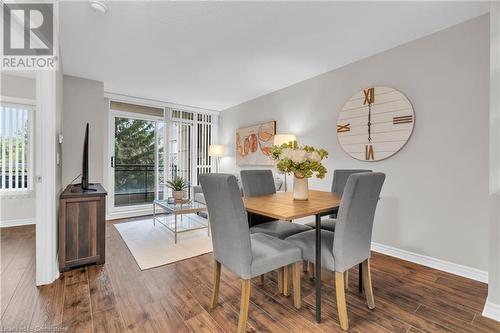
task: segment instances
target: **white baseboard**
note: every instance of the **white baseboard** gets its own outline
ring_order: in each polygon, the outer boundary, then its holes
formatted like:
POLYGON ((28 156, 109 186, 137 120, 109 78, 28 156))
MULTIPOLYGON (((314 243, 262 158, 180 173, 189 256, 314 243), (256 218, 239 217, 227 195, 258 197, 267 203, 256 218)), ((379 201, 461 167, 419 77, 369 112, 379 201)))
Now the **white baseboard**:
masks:
POLYGON ((454 263, 439 259, 423 255, 400 249, 373 242, 371 247, 373 251, 395 257, 425 266, 443 271, 478 281, 488 283, 488 272, 454 263))
POLYGON ((500 305, 490 302, 487 298, 486 302, 485 307, 482 314, 483 316, 500 322, 500 305))
POLYGON ((1 220, 0 224, 0 228, 9 227, 19 226, 26 225, 31 225, 35 224, 35 219, 33 218, 29 218, 27 219, 17 219, 5 220, 1 220))
POLYGON ((109 213, 106 216, 106 220, 112 220, 128 218, 144 216, 150 215, 154 214, 152 209, 141 209, 139 210, 120 211, 109 213))

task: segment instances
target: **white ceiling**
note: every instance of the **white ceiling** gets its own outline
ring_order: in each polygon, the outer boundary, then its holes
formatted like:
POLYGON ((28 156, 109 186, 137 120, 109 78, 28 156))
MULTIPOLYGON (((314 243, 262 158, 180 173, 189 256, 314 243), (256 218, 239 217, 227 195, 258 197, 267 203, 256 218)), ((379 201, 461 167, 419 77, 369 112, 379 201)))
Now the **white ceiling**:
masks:
POLYGON ((60 10, 62 59, 65 74, 103 81, 107 91, 217 110, 221 110, 290 85, 488 12, 489 2, 241 2, 107 2, 108 14, 102 15, 96 12, 85 2, 62 2, 60 10))

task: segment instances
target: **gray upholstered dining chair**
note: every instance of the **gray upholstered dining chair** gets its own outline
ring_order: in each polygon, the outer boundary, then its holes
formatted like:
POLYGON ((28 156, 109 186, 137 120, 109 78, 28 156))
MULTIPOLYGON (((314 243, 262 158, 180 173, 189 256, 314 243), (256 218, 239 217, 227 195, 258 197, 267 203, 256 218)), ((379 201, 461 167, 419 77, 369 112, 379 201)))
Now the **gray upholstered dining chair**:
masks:
MULTIPOLYGON (((350 175, 357 173, 372 172, 372 170, 362 169, 335 169, 334 172, 331 190, 331 192, 336 193, 342 196, 348 179, 350 175)), ((335 218, 336 220, 338 209, 336 213, 335 211, 329 218, 322 219, 321 224, 322 229, 325 229, 334 232, 335 230, 335 218)), ((315 222, 305 224, 315 229, 315 222)))
MULTIPOLYGON (((321 230, 322 243, 321 260, 322 267, 335 272, 336 297, 340 323, 342 329, 347 330, 349 326, 348 321, 345 294, 345 285, 344 272, 356 265, 362 263, 363 267, 365 293, 368 306, 371 310, 375 307, 370 274, 370 251, 374 216, 381 189, 385 179, 385 174, 377 172, 352 174, 348 179, 339 208, 335 232, 321 230)), ((287 241, 298 246, 302 249, 303 260, 315 263, 315 231, 311 230, 288 237, 287 241)))
POLYGON ((204 174, 199 177, 207 205, 212 235, 213 251, 215 260, 214 275, 214 284, 211 304, 212 308, 216 307, 220 282, 221 264, 242 278, 242 291, 239 321, 237 332, 245 332, 248 315, 248 310, 250 294, 251 279, 258 276, 291 264, 293 272, 292 276, 294 301, 294 306, 299 309, 301 304, 300 287, 300 264, 302 260, 300 248, 285 241, 262 233, 250 234, 247 219, 247 214, 239 190, 235 176, 224 174, 204 174))
MULTIPOLYGON (((243 192, 246 197, 250 197, 277 193, 276 192, 273 175, 271 170, 241 170, 240 174, 243 187, 243 192)), ((251 233, 263 233, 278 238, 283 239, 297 233, 298 233, 312 229, 310 227, 303 225, 286 221, 273 220, 250 227, 251 233)))
MULTIPOLYGON (((250 229, 250 233, 261 233, 282 239, 301 232, 306 231, 311 229, 311 227, 289 221, 283 221, 257 215, 249 216, 253 221, 252 225, 257 219, 261 223, 253 225, 250 229)), ((274 178, 271 170, 264 170, 241 170, 240 175, 243 188, 243 192, 246 197, 258 196, 276 193, 276 188, 274 184, 274 178)), ((288 285, 290 272, 287 267, 278 270, 278 291, 288 297, 288 285)), ((261 277, 261 283, 265 283, 263 274, 261 277)))
MULTIPOLYGON (((372 170, 364 169, 335 169, 334 172, 331 190, 331 192, 338 194, 342 197, 348 179, 350 175, 358 173, 372 172, 372 170)), ((334 233, 338 209, 327 218, 323 218, 321 221, 321 228, 330 231, 334 233)), ((362 265, 359 265, 359 291, 362 292, 362 265)), ((309 265, 307 269, 313 277, 315 271, 313 265, 309 265)), ((306 225, 312 228, 315 228, 315 221, 310 223, 306 223, 306 225)), ((346 285, 347 289, 349 277, 348 272, 346 272, 345 275, 346 285)))

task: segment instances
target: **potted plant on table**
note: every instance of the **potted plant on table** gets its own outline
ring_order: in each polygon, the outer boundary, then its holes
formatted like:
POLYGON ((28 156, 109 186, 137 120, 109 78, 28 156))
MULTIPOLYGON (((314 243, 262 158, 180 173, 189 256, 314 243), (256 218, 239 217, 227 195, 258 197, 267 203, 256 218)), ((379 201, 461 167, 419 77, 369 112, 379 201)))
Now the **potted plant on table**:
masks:
POLYGON ((296 200, 308 200, 308 178, 315 176, 320 179, 323 179, 327 171, 326 167, 320 162, 328 156, 328 152, 323 149, 318 149, 314 147, 305 145, 299 145, 297 141, 291 141, 278 146, 273 146, 271 150, 271 157, 276 162, 276 166, 278 170, 286 174, 293 173, 294 175, 293 198, 296 200))
POLYGON ((177 176, 173 178, 173 179, 166 182, 166 186, 171 189, 172 189, 172 194, 175 200, 182 200, 186 195, 186 191, 185 191, 189 186, 188 182, 183 178, 178 176, 177 176))

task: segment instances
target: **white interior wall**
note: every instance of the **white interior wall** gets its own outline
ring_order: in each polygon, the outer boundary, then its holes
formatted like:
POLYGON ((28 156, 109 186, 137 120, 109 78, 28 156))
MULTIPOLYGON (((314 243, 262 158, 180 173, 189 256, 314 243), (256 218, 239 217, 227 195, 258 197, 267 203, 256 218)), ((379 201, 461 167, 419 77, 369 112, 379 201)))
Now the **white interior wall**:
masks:
MULTIPOLYGON (((10 226, 35 223, 35 196, 33 191, 29 193, 20 195, 5 195, 0 198, 0 226, 10 226)), ((4 97, 18 98, 32 100, 36 105, 36 79, 32 78, 12 75, 1 73, 1 96, 4 97)))
POLYGON ((62 64, 59 70, 56 71, 56 133, 57 137, 55 141, 56 149, 56 164, 57 162, 56 171, 56 179, 57 201, 59 196, 63 189, 62 178, 62 145, 59 141, 59 135, 62 134, 63 116, 64 104, 63 100, 64 94, 64 76, 62 68, 62 64))
POLYGON ((491 2, 490 19, 490 135, 489 139, 490 145, 489 191, 490 217, 489 248, 489 277, 488 300, 483 315, 500 321, 500 2, 491 2))
POLYGON ((37 109, 38 115, 35 121, 35 136, 34 140, 35 158, 35 179, 36 229, 36 285, 51 284, 59 275, 58 264, 57 260, 58 238, 57 228, 58 224, 58 213, 60 186, 59 176, 61 166, 57 164, 57 155, 59 146, 57 142, 58 128, 62 115, 61 104, 61 95, 57 93, 61 86, 60 80, 62 75, 56 71, 41 70, 37 72, 37 109))
POLYGON ((484 271, 488 270, 488 236, 489 230, 488 207, 488 133, 489 115, 488 111, 489 71, 489 17, 486 15, 403 45, 223 111, 221 115, 219 142, 228 145, 228 156, 221 160, 221 171, 233 173, 240 169, 235 165, 235 130, 239 127, 269 120, 277 120, 277 133, 295 133, 302 143, 325 148, 331 155, 325 162, 329 172, 325 180, 310 179, 310 188, 330 190, 333 170, 337 168, 369 168, 387 173, 387 177, 377 211, 373 239, 377 243, 484 271), (338 113, 344 102, 361 89, 375 85, 385 85, 402 91, 413 104, 416 120, 414 132, 406 146, 392 158, 378 162, 364 162, 355 160, 344 153, 338 143, 335 130, 338 113))
POLYGON ((13 74, 9 74, 1 73, 1 92, 2 96, 21 98, 36 100, 36 89, 35 78, 33 78, 22 76, 18 76, 13 74))

